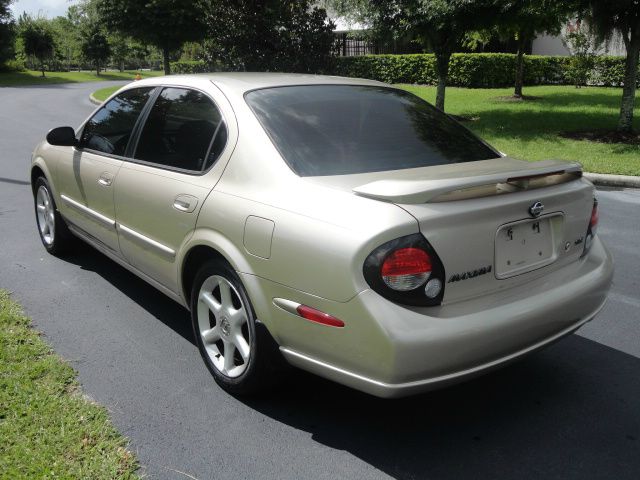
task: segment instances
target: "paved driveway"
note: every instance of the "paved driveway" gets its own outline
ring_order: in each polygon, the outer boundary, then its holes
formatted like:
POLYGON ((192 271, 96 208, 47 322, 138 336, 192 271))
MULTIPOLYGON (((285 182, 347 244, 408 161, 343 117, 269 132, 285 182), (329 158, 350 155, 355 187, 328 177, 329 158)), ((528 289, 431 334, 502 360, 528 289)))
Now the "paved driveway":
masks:
POLYGON ((11 289, 58 352, 75 365, 86 394, 108 407, 118 428, 129 437, 149 478, 208 478, 435 479, 640 479, 640 202, 640 191, 626 190, 601 191, 601 234, 614 253, 617 269, 611 301, 597 319, 567 339, 508 368, 466 384, 435 393, 398 401, 379 400, 301 373, 272 397, 239 401, 216 388, 194 345, 186 311, 123 269, 86 246, 64 261, 45 254, 35 230, 30 190, 27 184, 30 152, 50 127, 80 123, 92 110, 86 96, 101 85, 96 83, 32 88, 0 88, 0 287, 11 289))

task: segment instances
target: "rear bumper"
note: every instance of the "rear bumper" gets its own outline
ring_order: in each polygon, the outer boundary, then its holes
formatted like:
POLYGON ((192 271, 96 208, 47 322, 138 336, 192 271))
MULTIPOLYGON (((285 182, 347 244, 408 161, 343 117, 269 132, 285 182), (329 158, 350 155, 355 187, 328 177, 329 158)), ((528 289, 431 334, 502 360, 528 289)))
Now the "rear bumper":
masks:
POLYGON ((267 296, 286 298, 315 307, 345 321, 345 328, 335 328, 314 324, 270 304, 268 326, 281 346, 282 353, 291 364, 338 382, 380 397, 398 397, 438 388, 464 380, 498 367, 545 346, 573 332, 596 315, 604 305, 613 274, 613 263, 610 255, 598 238, 586 257, 546 276, 507 291, 435 308, 404 307, 390 302, 369 289, 346 303, 333 302, 293 291, 285 292, 277 285, 267 296))
POLYGON ((281 348, 281 351, 290 364, 356 389, 383 398, 395 398, 407 396, 440 388, 467 380, 501 367, 519 358, 542 348, 574 332, 597 315, 606 302, 605 302, 591 315, 582 319, 575 324, 533 345, 495 360, 462 370, 436 377, 401 383, 387 383, 348 371, 297 352, 287 348, 281 348))

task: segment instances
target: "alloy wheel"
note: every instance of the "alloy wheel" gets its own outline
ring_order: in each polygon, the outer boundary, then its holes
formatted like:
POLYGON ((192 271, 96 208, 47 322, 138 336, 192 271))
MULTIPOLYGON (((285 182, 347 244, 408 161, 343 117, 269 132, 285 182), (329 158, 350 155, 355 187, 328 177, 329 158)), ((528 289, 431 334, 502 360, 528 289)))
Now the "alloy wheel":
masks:
POLYGON ((36 203, 37 221, 40 233, 44 243, 48 246, 52 245, 55 239, 55 213, 52 201, 48 189, 42 184, 38 189, 36 196, 36 203))
POLYGON ((197 313, 198 329, 206 352, 213 365, 219 372, 228 377, 233 378, 239 377, 247 368, 251 354, 251 332, 248 322, 248 311, 238 291, 230 281, 220 275, 214 275, 207 278, 203 283, 198 295, 197 313))

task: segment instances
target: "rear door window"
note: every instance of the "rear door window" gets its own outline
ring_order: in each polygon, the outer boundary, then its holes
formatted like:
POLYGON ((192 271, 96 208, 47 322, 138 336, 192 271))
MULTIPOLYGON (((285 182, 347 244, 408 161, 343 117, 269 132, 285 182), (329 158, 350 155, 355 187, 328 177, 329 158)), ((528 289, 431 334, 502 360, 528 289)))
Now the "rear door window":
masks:
POLYGON ((124 156, 128 143, 137 120, 141 112, 148 101, 154 88, 137 88, 125 91, 109 101, 85 124, 80 141, 80 147, 112 155, 124 156))
POLYGON ((222 152, 226 144, 227 132, 221 113, 211 99, 200 91, 182 88, 164 88, 150 110, 138 142, 134 156, 135 159, 167 167, 197 172, 204 171, 212 165, 222 152))
POLYGON ((246 93, 246 100, 288 165, 300 176, 314 176, 367 173, 490 159, 499 157, 498 153, 468 130, 442 112, 416 96, 405 91, 386 87, 342 85, 308 85, 260 89, 246 93))

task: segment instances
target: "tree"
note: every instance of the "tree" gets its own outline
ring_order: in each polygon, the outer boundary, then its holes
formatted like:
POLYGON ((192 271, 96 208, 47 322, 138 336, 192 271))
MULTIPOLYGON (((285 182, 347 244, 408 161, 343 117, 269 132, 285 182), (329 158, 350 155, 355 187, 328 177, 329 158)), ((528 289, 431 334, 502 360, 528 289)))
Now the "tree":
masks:
POLYGON ((514 97, 522 98, 524 79, 524 52, 539 33, 559 34, 562 27, 571 17, 576 15, 578 7, 575 1, 567 0, 505 0, 496 4, 501 11, 496 28, 501 35, 515 38, 517 45, 514 97))
POLYGON ((496 0, 325 0, 325 4, 332 6, 337 12, 350 18, 370 25, 379 36, 391 35, 397 38, 409 35, 417 38, 425 48, 434 52, 436 60, 436 70, 438 78, 436 105, 439 109, 444 110, 446 88, 451 56, 463 41, 469 32, 493 26, 500 11, 502 5, 496 0))
POLYGON ((137 69, 141 69, 146 65, 151 65, 154 56, 149 47, 139 42, 131 41, 129 44, 129 57, 131 61, 135 64, 137 69))
POLYGON ((206 26, 204 21, 205 5, 205 0, 90 0, 89 3, 94 6, 99 17, 107 27, 116 29, 123 34, 146 43, 156 46, 162 50, 165 74, 170 74, 170 51, 180 48, 184 42, 202 40, 206 31, 206 26))
POLYGON ((580 88, 588 83, 589 75, 594 66, 596 53, 601 45, 594 41, 594 37, 584 22, 578 20, 574 23, 570 22, 567 26, 566 30, 563 34, 563 42, 565 46, 570 52, 571 56, 567 72, 567 76, 574 84, 576 88, 580 88))
POLYGON ((129 45, 128 39, 123 36, 119 34, 114 34, 109 37, 109 43, 111 46, 111 53, 113 62, 118 65, 118 67, 121 72, 124 71, 125 66, 125 62, 128 58, 131 52, 129 45))
POLYGON ((51 26, 54 32, 55 45, 56 55, 59 59, 61 63, 65 64, 67 70, 70 70, 72 62, 76 63, 80 60, 81 52, 81 44, 79 30, 79 25, 72 20, 71 16, 59 16, 51 20, 51 26))
POLYGON ((105 63, 111 54, 111 48, 106 36, 98 24, 88 25, 82 36, 81 48, 83 57, 90 61, 95 65, 97 74, 99 77, 101 64, 105 63))
POLYGON ((37 18, 35 19, 25 14, 20 18, 19 27, 19 35, 22 41, 25 54, 36 58, 40 63, 42 77, 45 77, 45 62, 52 58, 55 46, 54 37, 51 26, 47 20, 43 18, 37 18))
POLYGON ((622 133, 632 133, 634 109, 640 52, 640 1, 636 0, 584 0, 584 14, 589 26, 595 33, 600 40, 610 40, 616 33, 622 36, 626 49, 625 69, 623 90, 617 130, 622 133))
POLYGON ((436 59, 436 70, 438 78, 436 101, 436 107, 444 111, 445 101, 445 95, 451 57, 457 46, 461 43, 468 32, 483 26, 478 20, 483 17, 484 12, 482 10, 489 5, 483 2, 464 0, 422 0, 417 3, 417 17, 409 17, 405 20, 416 29, 418 35, 426 40, 428 45, 433 49, 436 59))
POLYGON ((13 56, 13 48, 15 33, 15 26, 9 5, 11 4, 13 0, 0 0, 0 65, 13 56))
POLYGON ((295 2, 283 0, 232 0, 224 2, 210 1, 207 12, 208 34, 209 40, 206 46, 206 58, 211 64, 220 63, 228 68, 255 71, 283 71, 309 73, 316 73, 327 71, 332 60, 331 54, 334 24, 327 19, 325 8, 314 7, 310 0, 299 0, 295 2))

